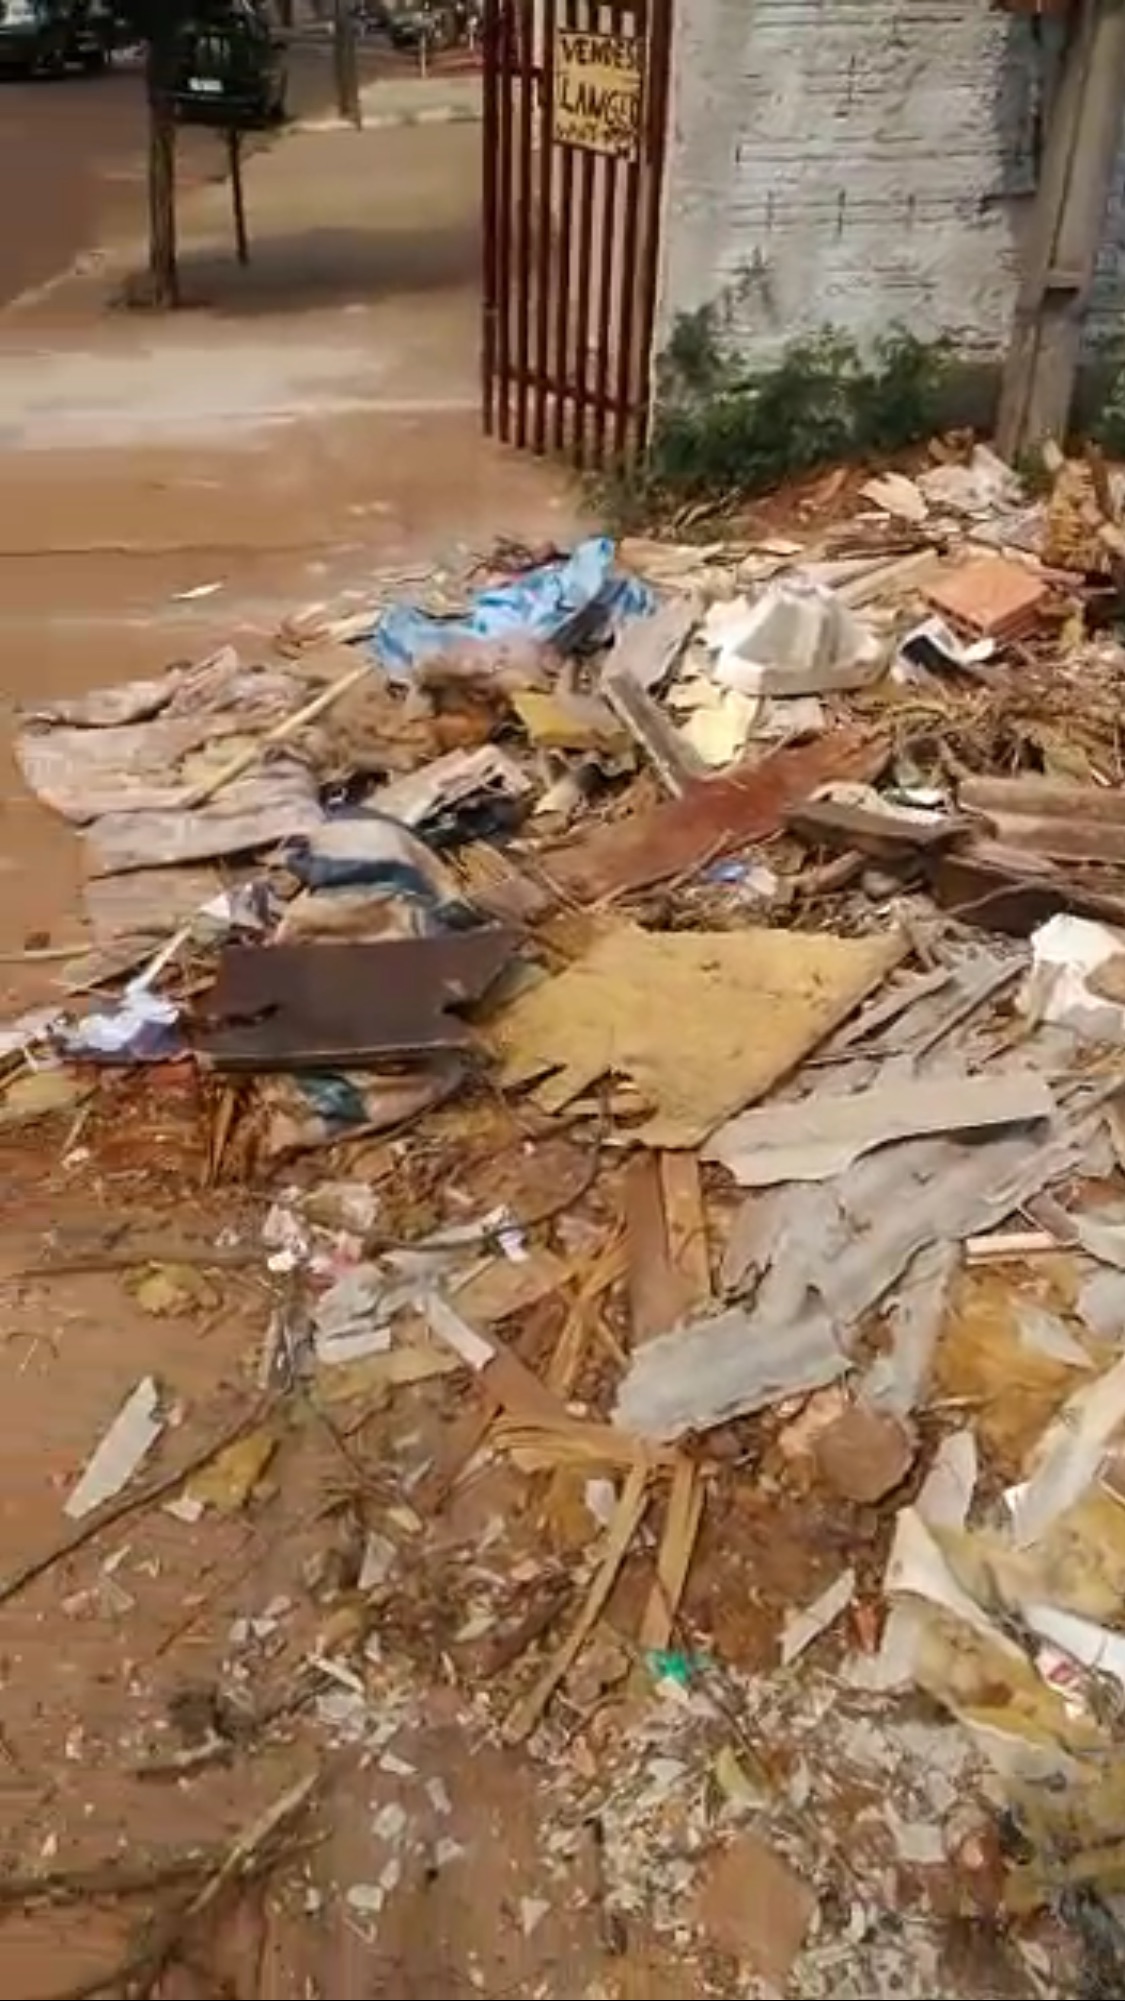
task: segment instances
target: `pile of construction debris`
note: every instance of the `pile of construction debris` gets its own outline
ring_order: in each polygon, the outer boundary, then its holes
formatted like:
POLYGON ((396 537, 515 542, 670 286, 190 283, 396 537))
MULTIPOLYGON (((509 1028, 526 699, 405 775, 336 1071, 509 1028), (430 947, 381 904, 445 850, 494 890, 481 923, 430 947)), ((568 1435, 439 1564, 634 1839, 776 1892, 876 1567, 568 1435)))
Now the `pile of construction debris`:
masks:
MULTIPOLYGON (((488 569, 407 604, 388 578, 365 600, 292 619, 268 662, 246 665, 231 652, 28 716, 17 750, 29 786, 83 831, 90 940, 52 1007, 5 1030, 0 1123, 39 1120, 103 1066, 183 1059, 209 1080, 212 1179, 271 1186, 261 1259, 278 1286, 261 1379, 291 1394, 400 1400, 415 1455, 400 1476, 412 1523, 409 1567, 383 1528, 368 1533, 359 1586, 384 1639, 325 1705, 324 1726, 362 1739, 388 1703, 388 1632, 416 1666, 435 1591, 457 1600, 442 1658, 463 1685, 488 1688, 488 1728, 549 1754, 559 1865, 595 1816, 612 1907, 737 1968, 731 1992, 972 1994, 939 1949, 944 1923, 967 1909, 1002 1934, 1021 1992, 1064 1993, 1125 1960, 1119 1770, 1125 1702, 1125 831, 1119 728, 1125 649, 1115 635, 1125 538, 1104 467, 1062 462, 1039 501, 983 446, 862 486, 855 507, 818 539, 498 550, 488 569), (496 1466, 522 1498, 489 1547, 450 1551, 441 1523, 450 1492, 496 1466), (419 1399, 444 1419, 440 1447, 417 1421, 419 1399)), ((145 1378, 81 1475, 67 1513, 94 1517, 158 1446, 158 1386, 145 1378)))

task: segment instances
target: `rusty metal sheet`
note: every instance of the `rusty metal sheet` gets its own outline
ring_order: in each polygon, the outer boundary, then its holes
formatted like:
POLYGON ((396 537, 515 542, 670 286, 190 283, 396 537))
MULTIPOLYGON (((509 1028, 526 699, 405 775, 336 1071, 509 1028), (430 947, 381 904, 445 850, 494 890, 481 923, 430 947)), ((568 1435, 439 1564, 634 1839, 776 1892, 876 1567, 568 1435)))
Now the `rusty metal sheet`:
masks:
POLYGON ((583 904, 637 890, 686 874, 744 844, 771 836, 781 829, 787 813, 819 786, 838 779, 871 781, 886 763, 886 744, 859 733, 840 730, 804 745, 782 748, 725 776, 691 785, 682 798, 663 803, 649 812, 600 827, 569 848, 543 858, 544 872, 562 893, 583 904))
POLYGON ((453 1011, 482 997, 514 952, 518 935, 507 927, 491 927, 427 938, 356 944, 329 943, 228 947, 221 957, 217 979, 205 1003, 198 1048, 220 1069, 261 1072, 356 1067, 465 1047, 472 1037, 453 1011))

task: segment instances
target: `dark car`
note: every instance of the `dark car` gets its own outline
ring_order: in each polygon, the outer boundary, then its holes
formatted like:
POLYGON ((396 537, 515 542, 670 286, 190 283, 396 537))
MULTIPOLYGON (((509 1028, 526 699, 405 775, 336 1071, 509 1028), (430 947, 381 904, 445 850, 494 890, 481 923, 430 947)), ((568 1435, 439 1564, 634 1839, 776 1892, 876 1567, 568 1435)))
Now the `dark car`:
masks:
POLYGON ((404 50, 418 48, 425 44, 430 51, 439 51, 450 45, 455 38, 455 25, 452 7, 434 4, 434 0, 404 0, 402 4, 387 7, 386 32, 393 47, 404 50))
POLYGON ((44 74, 62 75, 70 67, 94 74, 105 68, 115 41, 113 12, 99 0, 0 0, 0 71, 25 75, 44 74))
POLYGON ((273 27, 263 8, 252 0, 228 0, 226 5, 212 6, 182 28, 178 37, 173 95, 178 116, 186 121, 231 128, 254 129, 281 122, 286 114, 288 71, 286 45, 273 27))

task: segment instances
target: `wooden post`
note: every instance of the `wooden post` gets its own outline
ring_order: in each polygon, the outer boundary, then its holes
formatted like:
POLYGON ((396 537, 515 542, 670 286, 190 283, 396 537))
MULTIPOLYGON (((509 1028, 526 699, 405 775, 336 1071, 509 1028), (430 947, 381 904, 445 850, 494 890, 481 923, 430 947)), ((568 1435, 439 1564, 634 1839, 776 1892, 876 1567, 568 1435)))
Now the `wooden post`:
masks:
POLYGON ((154 20, 146 58, 146 80, 149 120, 148 185, 149 225, 149 261, 153 306, 166 309, 179 305, 175 201, 176 124, 171 92, 171 76, 175 58, 174 33, 163 12, 154 20))
POLYGON ((1010 345, 1004 369, 997 425, 997 447, 1008 461, 1048 437, 1066 437, 1090 296, 1125 109, 1125 0, 1078 0, 1069 23, 1057 88, 1051 106, 1043 169, 1026 268, 1018 294, 1010 345))
POLYGON ((362 124, 362 111, 359 92, 357 40, 352 0, 334 0, 334 55, 338 112, 341 118, 348 119, 358 130, 362 124))
POLYGON ((245 210, 242 170, 242 132, 232 126, 227 133, 229 167, 236 246, 238 261, 241 266, 248 266, 250 259, 245 210))

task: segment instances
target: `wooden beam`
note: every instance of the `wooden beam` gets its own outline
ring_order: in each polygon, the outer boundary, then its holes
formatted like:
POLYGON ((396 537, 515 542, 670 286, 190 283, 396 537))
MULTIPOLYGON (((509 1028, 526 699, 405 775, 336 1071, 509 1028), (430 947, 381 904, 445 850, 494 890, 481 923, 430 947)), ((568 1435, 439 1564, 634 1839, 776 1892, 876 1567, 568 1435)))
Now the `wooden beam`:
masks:
POLYGON ((1078 0, 1070 22, 1050 114, 1042 178, 1036 205, 1027 266, 1018 293, 1011 340, 1005 364, 997 425, 997 447, 1008 461, 1047 438, 1066 436, 1085 324, 1125 109, 1125 0, 1078 0))

